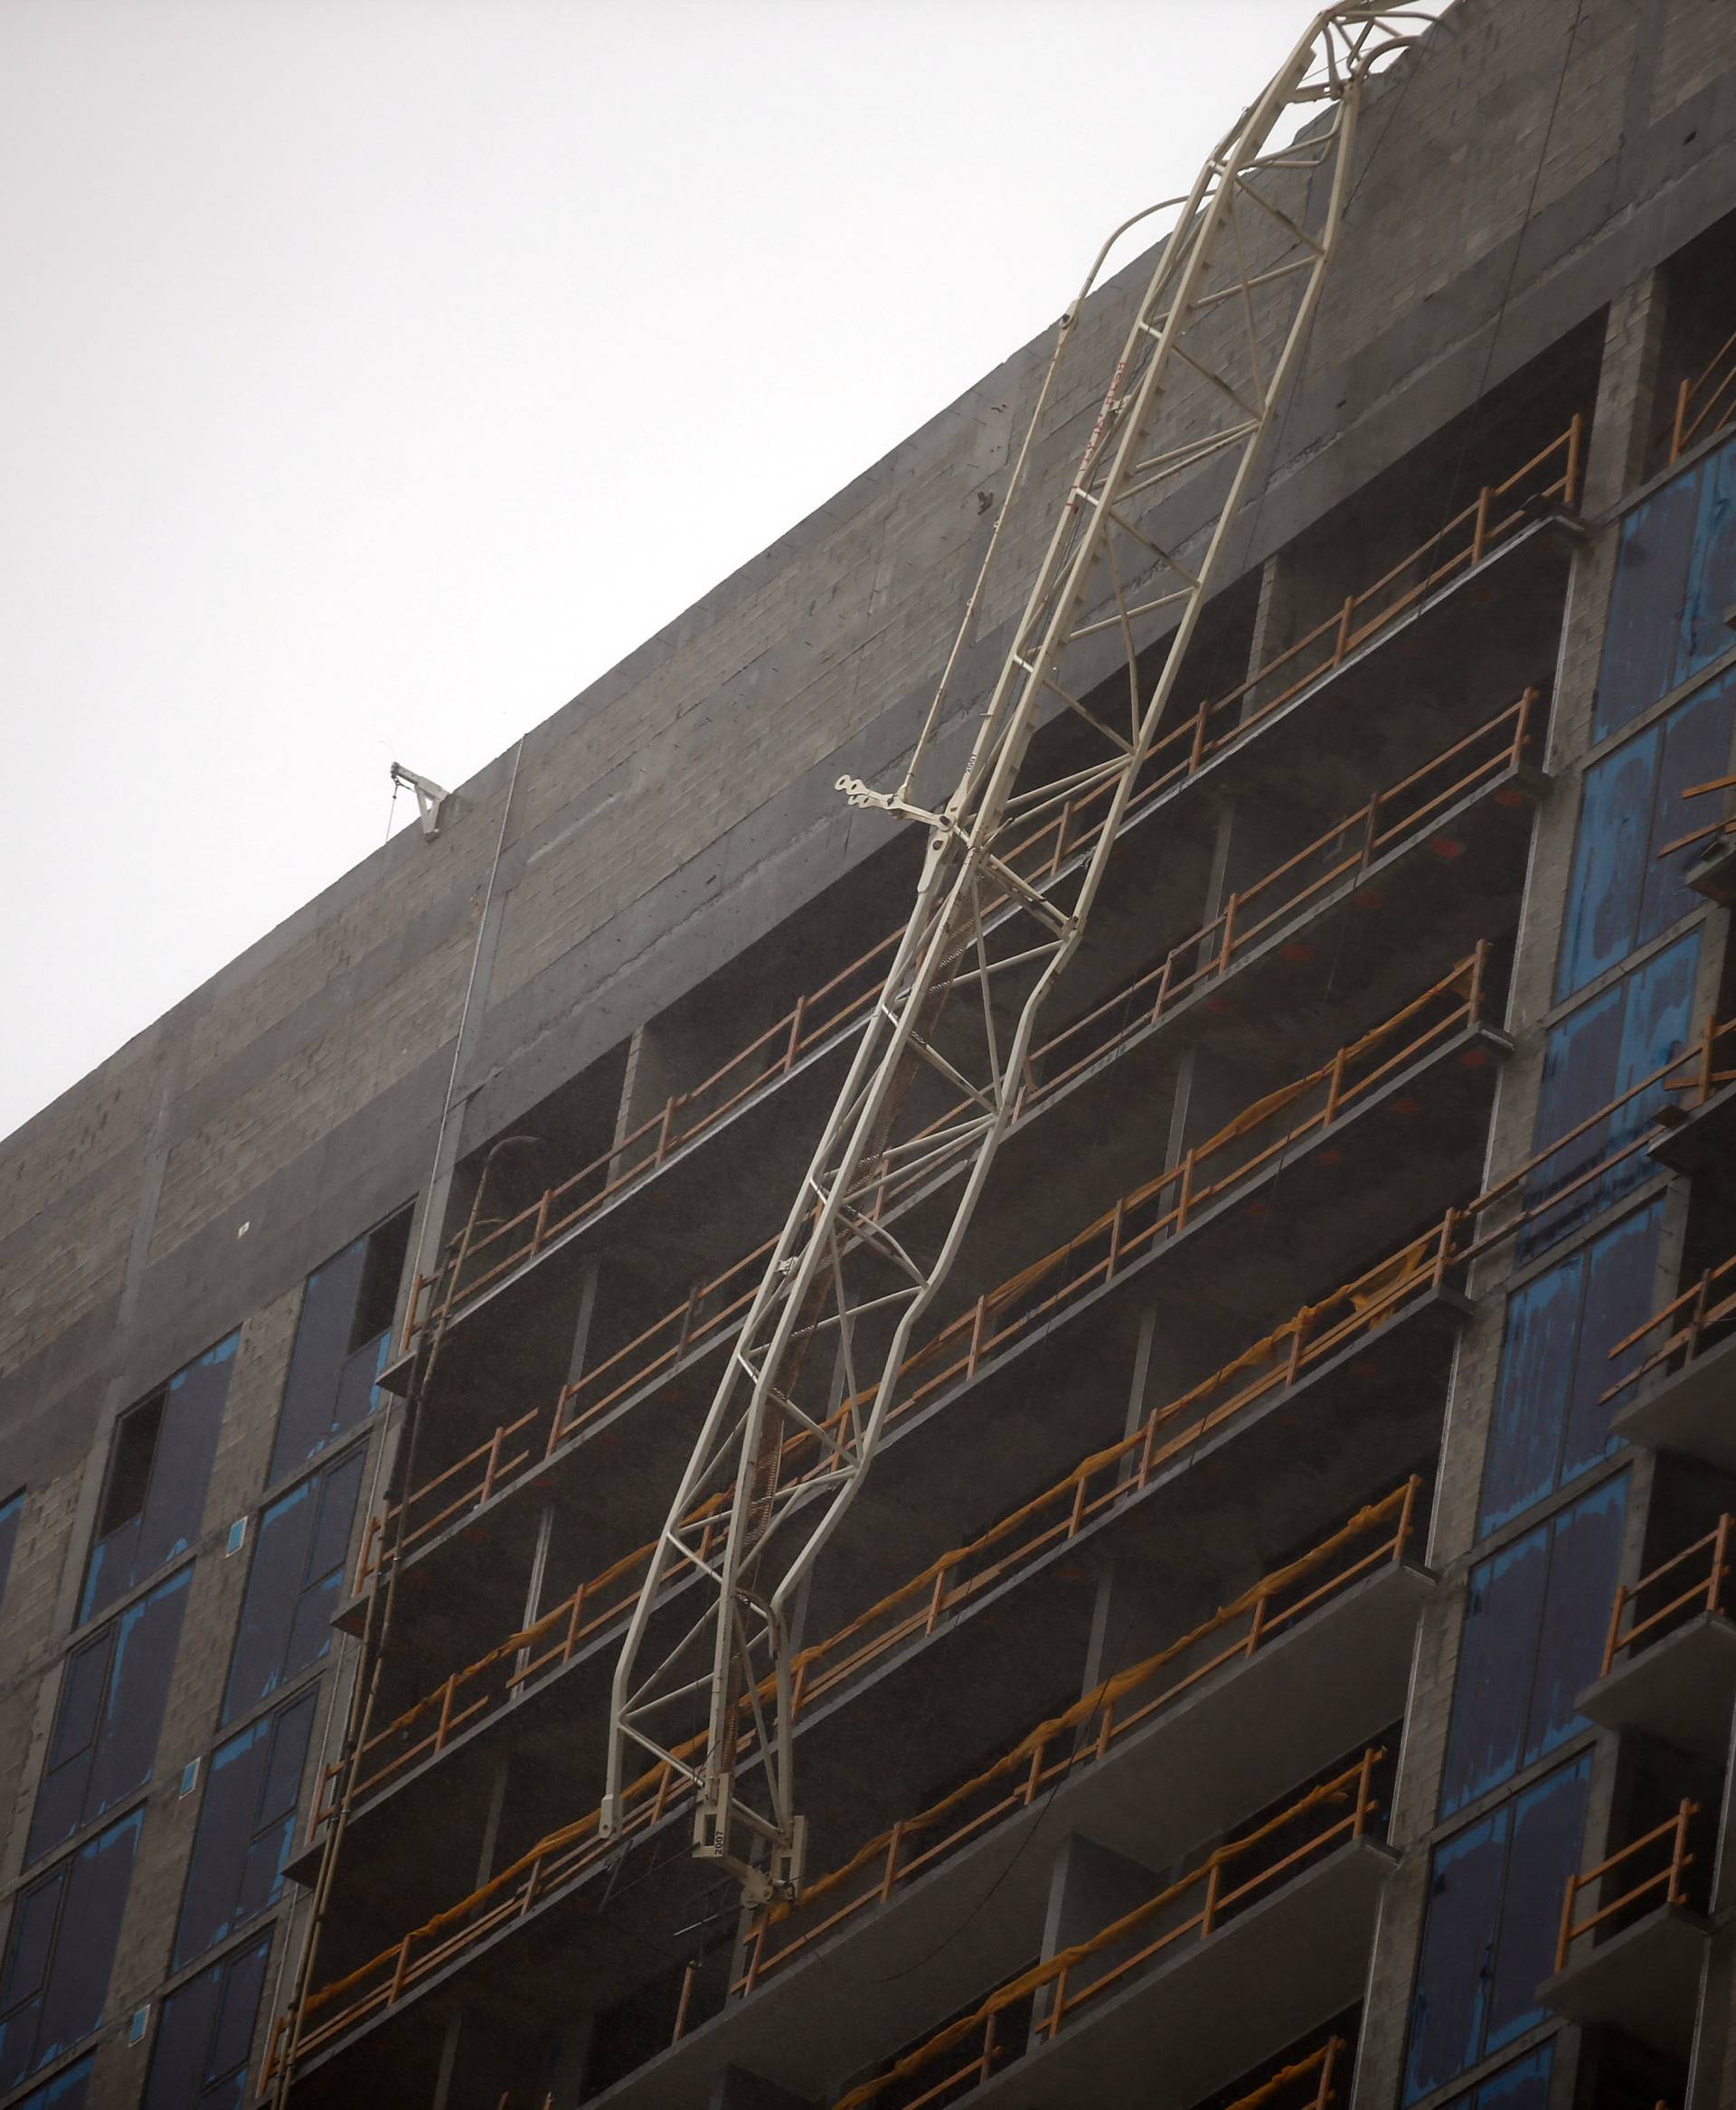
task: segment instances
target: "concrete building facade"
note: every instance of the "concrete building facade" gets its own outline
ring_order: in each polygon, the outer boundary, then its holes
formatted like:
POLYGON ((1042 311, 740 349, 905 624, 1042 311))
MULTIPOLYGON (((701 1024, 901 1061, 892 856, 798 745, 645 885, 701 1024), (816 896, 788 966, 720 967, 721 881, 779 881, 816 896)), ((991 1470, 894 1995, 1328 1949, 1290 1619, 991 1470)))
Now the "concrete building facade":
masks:
MULTIPOLYGON (((562 711, 263 940, 8 1141, 0 1158, 0 2110, 379 2103, 436 2110, 994 2105, 1708 2110, 1734 2099, 1731 1322, 1736 1315, 1736 997, 1727 956, 1736 674, 1736 52, 1722 0, 1460 0, 1370 95, 1338 255, 1290 395, 942 1311, 903 1369, 885 1448, 803 1606, 796 1752, 811 1843, 801 1895, 758 1907, 689 1853, 692 1807, 656 1768, 630 1785, 623 1838, 598 1831, 609 1672, 663 1511, 909 901, 920 843, 835 787, 894 780, 960 623, 1049 349, 1029 346, 562 711)), ((1127 326, 1137 265, 1095 297, 955 677, 946 751, 961 754, 1127 326)), ((1030 883, 1063 890, 1097 822, 1089 796, 1028 846, 1030 883)), ((1165 502, 1163 540, 1184 550, 1210 514, 1209 481, 1165 502)))

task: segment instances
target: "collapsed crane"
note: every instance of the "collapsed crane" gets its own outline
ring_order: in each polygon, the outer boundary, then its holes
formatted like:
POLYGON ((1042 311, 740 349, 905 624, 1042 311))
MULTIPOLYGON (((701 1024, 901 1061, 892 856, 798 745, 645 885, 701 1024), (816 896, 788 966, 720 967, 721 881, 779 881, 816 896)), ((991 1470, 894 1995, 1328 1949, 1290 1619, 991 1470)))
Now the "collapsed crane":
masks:
MULTIPOLYGON (((913 1330, 952 1268, 1014 1110, 1039 1016, 1083 935, 1126 808, 1171 696, 1261 444, 1289 380, 1342 226, 1358 106, 1366 80, 1429 24, 1420 8, 1350 3, 1321 11, 1265 90, 1213 151, 1179 209, 1137 309, 956 789, 939 809, 917 803, 917 776, 938 743, 945 690, 976 610, 978 589, 901 784, 890 794, 841 778, 842 792, 925 828, 927 849, 910 919, 731 1352, 665 1522, 614 1672, 603 1833, 618 1830, 627 1758, 646 1753, 695 1794, 694 1852, 736 1873, 750 1901, 795 1894, 800 1884, 804 1821, 796 1813, 790 1739, 792 1620, 798 1594, 869 1470, 913 1330), (1107 815, 1090 847, 1045 890, 1014 869, 1010 848, 1083 790, 1103 798, 1107 815), (1082 729, 1088 749, 1045 764, 1033 735, 1061 711, 1082 729), (908 1229, 884 1204, 892 1182, 948 1197, 908 1229), (1202 524, 1159 541, 1153 511, 1186 489, 1202 524), (937 1120, 923 1086, 937 1077, 954 1112, 937 1120)), ((1001 512, 1004 525, 1060 360, 1109 244, 1058 330, 1054 356, 1001 512)))

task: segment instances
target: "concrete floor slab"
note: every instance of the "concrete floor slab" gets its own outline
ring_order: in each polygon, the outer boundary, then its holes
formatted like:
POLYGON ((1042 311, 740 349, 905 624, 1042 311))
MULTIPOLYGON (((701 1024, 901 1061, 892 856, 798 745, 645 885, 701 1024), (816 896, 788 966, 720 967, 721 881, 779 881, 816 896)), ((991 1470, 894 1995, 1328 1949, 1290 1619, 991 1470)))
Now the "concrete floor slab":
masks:
POLYGON ((1614 1418, 1613 1430, 1628 1442, 1701 1460, 1722 1472, 1736 1473, 1736 1334, 1663 1379, 1614 1418))
POLYGON ((1736 1704, 1736 1625, 1721 1614, 1703 1614, 1632 1655, 1580 1695, 1578 1710, 1608 1729, 1637 1731, 1722 1767, 1729 1753, 1732 1709, 1736 1704))
POLYGON ((1684 2060, 1691 2047, 1702 1971, 1710 1929, 1700 1915, 1664 1906, 1593 1947, 1539 1987, 1540 1999, 1557 2012, 1578 2024, 1618 2030, 1668 2058, 1684 2060))

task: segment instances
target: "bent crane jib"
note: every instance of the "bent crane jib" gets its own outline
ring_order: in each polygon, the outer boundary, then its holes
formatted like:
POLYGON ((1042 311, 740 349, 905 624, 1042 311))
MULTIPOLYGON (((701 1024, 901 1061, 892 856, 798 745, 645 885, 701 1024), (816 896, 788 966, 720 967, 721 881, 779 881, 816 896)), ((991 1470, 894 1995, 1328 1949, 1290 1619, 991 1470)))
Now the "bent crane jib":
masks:
POLYGON ((1318 14, 1273 79, 1208 157, 1156 250, 954 791, 938 812, 912 794, 1076 321, 1110 244, 1058 325, 1053 356, 929 719, 895 792, 841 777, 844 796, 929 829, 922 878, 882 989, 768 1261, 658 1537, 614 1672, 603 1834, 621 1829, 626 1785, 648 1765, 693 1801, 694 1851, 736 1873, 750 1901, 797 1892, 804 1839, 792 1776, 793 1623, 799 1592, 864 1480, 923 1320, 952 1268, 1014 1106, 1044 1007, 1078 946, 1275 413, 1295 376, 1310 318, 1342 231, 1361 93, 1368 78, 1429 25, 1422 10, 1345 4, 1318 14), (1104 823, 1065 863, 1022 871, 1017 848, 1085 787, 1103 801, 1104 823), (1083 735, 1064 768, 1046 761, 1033 734, 1063 711, 1083 735), (943 1175, 945 1203, 901 1214, 891 1198, 943 1175), (936 1124, 921 1085, 940 1078, 956 1113, 936 1124), (1192 526, 1178 530, 1171 500, 1185 493, 1192 526))

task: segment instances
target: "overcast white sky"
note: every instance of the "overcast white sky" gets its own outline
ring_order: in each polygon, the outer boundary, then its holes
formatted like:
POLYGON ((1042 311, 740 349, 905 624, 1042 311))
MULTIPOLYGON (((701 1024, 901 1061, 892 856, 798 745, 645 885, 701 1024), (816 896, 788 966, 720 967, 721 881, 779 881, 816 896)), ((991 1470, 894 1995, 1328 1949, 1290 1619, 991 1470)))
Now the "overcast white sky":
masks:
POLYGON ((848 480, 1060 312, 1103 231, 1137 206, 1177 189, 1305 25, 1313 0, 0 0, 0 672, 8 754, 0 834, 6 1012, 0 1132, 9 1131, 385 837, 393 758, 455 786, 848 480))

